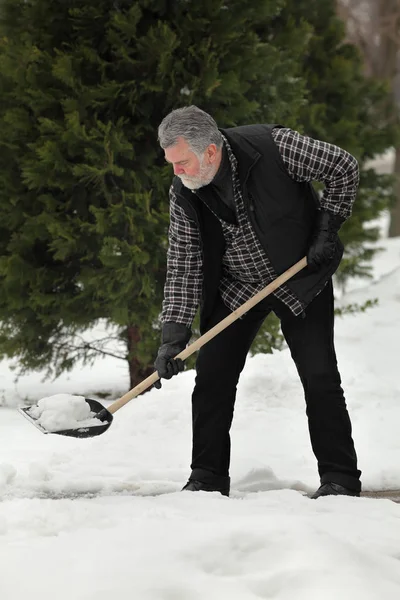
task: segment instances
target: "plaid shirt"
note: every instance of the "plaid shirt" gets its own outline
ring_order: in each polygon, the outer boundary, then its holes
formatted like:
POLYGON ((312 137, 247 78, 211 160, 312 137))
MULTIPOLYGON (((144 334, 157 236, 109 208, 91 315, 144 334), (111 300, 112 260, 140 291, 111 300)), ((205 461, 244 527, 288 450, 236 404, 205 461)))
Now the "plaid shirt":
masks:
MULTIPOLYGON (((320 200, 322 208, 345 218, 350 216, 359 181, 358 165, 350 154, 336 146, 304 136, 288 128, 273 128, 272 135, 290 176, 298 182, 316 180, 325 182, 325 189, 320 200)), ((236 224, 228 223, 215 214, 221 224, 226 244, 222 265, 223 269, 219 290, 224 303, 233 311, 263 288, 277 276, 256 235, 247 217, 237 170, 237 161, 226 139, 224 139, 231 166, 237 220, 236 224)), ((196 223, 190 219, 178 204, 172 186, 170 192, 170 214, 169 245, 167 257, 167 276, 164 291, 163 308, 161 318, 162 322, 174 321, 191 326, 200 301, 203 277, 200 234, 196 223)), ((287 305, 295 315, 299 315, 305 307, 284 284, 273 293, 287 305)))

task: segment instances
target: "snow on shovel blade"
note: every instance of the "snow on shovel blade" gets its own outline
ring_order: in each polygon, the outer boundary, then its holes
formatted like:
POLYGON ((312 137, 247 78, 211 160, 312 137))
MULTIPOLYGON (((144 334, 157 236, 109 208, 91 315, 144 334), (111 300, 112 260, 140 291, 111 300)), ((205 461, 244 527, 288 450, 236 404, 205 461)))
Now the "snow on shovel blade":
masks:
POLYGON ((38 421, 38 419, 32 416, 29 411, 31 407, 21 407, 17 410, 25 417, 36 427, 43 433, 47 434, 51 433, 66 436, 80 438, 87 438, 100 435, 106 431, 110 426, 114 416, 100 403, 94 400, 85 398, 85 401, 89 404, 91 412, 95 414, 90 417, 99 419, 99 425, 82 426, 75 428, 56 431, 50 431, 44 428, 38 421))

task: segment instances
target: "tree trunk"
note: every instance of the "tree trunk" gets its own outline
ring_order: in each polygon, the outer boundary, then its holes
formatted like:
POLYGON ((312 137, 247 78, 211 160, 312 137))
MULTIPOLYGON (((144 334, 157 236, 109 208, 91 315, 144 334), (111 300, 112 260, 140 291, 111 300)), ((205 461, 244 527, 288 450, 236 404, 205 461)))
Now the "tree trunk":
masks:
MULTIPOLYGON (((378 53, 378 69, 375 75, 389 81, 391 86, 394 101, 399 107, 398 73, 400 37, 400 18, 398 0, 380 0, 379 9, 379 16, 381 23, 386 25, 382 30, 380 37, 380 41, 378 53), (392 19, 392 26, 388 26, 388 19, 392 19)), ((400 149, 398 146, 395 150, 395 157, 394 174, 396 178, 394 192, 395 190, 395 203, 390 212, 390 218, 389 237, 400 236, 400 149)))
POLYGON ((132 325, 127 327, 128 347, 128 360, 130 380, 130 388, 132 389, 150 375, 155 370, 151 367, 146 367, 141 364, 136 355, 137 350, 137 346, 141 338, 139 327, 134 325, 132 325))
MULTIPOLYGON (((392 88, 397 72, 397 59, 399 47, 399 8, 397 0, 381 0, 379 4, 378 13, 378 20, 382 25, 379 38, 379 43, 377 49, 375 46, 376 56, 376 70, 374 76, 389 80, 392 88), (389 18, 393 24, 390 27, 388 23, 389 18)), ((374 44, 372 44, 372 49, 374 48, 374 44)))
MULTIPOLYGON (((370 76, 389 81, 394 101, 400 108, 400 79, 399 75, 400 57, 400 0, 338 0, 338 11, 340 16, 347 21, 347 28, 350 41, 359 47, 365 60, 366 73, 370 76)), ((389 237, 400 236, 400 148, 396 148, 396 157, 394 171, 396 177, 395 190, 396 203, 390 211, 391 219, 389 231, 389 237)))
POLYGON ((396 148, 395 160, 394 173, 396 178, 395 183, 395 192, 396 202, 394 206, 391 210, 391 215, 389 231, 389 237, 395 237, 400 236, 400 148, 396 148))

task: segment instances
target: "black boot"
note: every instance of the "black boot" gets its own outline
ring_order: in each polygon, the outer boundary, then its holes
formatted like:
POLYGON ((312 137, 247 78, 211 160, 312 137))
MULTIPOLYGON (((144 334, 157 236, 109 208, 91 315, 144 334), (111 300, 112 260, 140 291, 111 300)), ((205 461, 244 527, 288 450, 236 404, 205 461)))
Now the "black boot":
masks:
POLYGON ((343 495, 356 497, 360 497, 360 491, 353 490, 345 487, 336 483, 331 482, 327 482, 322 484, 319 488, 311 497, 311 499, 316 499, 322 496, 337 495, 343 495))
POLYGON ((230 490, 230 476, 219 476, 202 469, 194 469, 187 483, 182 489, 182 491, 197 491, 218 492, 225 496, 229 496, 230 490))
POLYGON ((229 496, 230 491, 229 486, 226 488, 216 488, 210 484, 206 484, 202 482, 194 480, 189 480, 186 485, 182 489, 182 491, 202 491, 213 492, 217 491, 225 496, 229 496))

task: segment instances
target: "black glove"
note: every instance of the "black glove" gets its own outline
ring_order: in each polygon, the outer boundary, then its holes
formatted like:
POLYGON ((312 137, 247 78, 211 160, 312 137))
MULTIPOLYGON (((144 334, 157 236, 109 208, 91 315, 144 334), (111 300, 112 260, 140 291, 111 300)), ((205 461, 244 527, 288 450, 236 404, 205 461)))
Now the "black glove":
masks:
POLYGON ((324 264, 329 263, 334 257, 336 249, 338 236, 338 232, 345 219, 340 216, 327 211, 320 211, 318 215, 314 232, 312 242, 307 255, 307 264, 312 269, 317 269, 324 264))
MULTIPOLYGON (((192 334, 191 330, 184 324, 172 322, 168 322, 163 324, 162 335, 162 344, 159 349, 157 357, 154 364, 155 369, 161 378, 169 379, 173 376, 184 370, 184 362, 180 359, 173 360, 175 356, 185 349, 192 334)), ((159 379, 154 385, 157 389, 161 389, 161 382, 159 379)))

